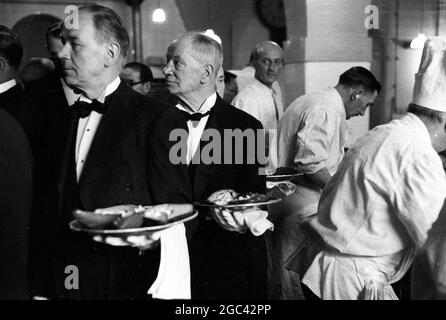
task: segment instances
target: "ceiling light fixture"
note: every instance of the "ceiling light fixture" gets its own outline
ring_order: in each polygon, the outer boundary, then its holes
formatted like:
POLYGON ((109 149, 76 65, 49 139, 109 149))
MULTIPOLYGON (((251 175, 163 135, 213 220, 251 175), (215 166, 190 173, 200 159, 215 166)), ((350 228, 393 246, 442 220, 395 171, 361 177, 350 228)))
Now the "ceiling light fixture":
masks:
POLYGON ((156 23, 162 23, 166 21, 166 14, 164 10, 160 7, 160 1, 158 0, 158 4, 156 9, 153 11, 152 16, 152 21, 156 23))
POLYGON ((424 0, 422 1, 421 20, 420 32, 410 43, 410 48, 413 49, 422 49, 424 46, 425 41, 427 40, 427 36, 424 33, 424 17, 425 11, 424 4, 424 0))

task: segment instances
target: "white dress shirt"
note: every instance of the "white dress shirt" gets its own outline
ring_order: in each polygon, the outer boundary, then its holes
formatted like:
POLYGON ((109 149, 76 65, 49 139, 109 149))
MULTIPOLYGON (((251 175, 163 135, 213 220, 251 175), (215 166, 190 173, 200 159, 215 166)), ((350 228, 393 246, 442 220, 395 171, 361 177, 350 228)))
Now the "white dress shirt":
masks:
MULTIPOLYGON (((348 139, 349 129, 346 119, 346 114, 342 99, 335 88, 330 88, 324 91, 312 93, 299 97, 287 109, 280 120, 279 127, 278 150, 279 166, 286 167, 293 167, 306 174, 313 174, 326 166, 331 176, 335 173, 344 155, 344 147, 348 139)), ((296 185, 296 193, 292 195, 294 204, 292 210, 305 217, 316 213, 321 190, 300 185, 296 185)))
POLYGON ((278 163, 277 156, 277 133, 278 123, 283 111, 283 106, 280 88, 276 87, 270 88, 265 85, 258 80, 254 78, 248 86, 236 95, 231 104, 239 109, 244 111, 256 118, 262 123, 263 127, 269 134, 268 148, 269 152, 269 163, 268 167, 272 168, 276 168, 278 163))
POLYGON ((16 85, 16 81, 15 79, 11 79, 11 80, 4 82, 0 84, 0 94, 4 92, 5 92, 10 89, 16 85))
MULTIPOLYGON (((200 119, 200 121, 187 120, 188 131, 187 150, 187 154, 186 158, 187 164, 190 164, 196 151, 197 151, 203 132, 209 118, 209 114, 200 119)), ((181 110, 190 113, 201 113, 203 114, 207 112, 212 109, 215 104, 218 95, 214 92, 212 95, 207 98, 199 109, 199 110, 195 112, 185 107, 179 103, 175 106, 181 110)))
MULTIPOLYGON (((76 151, 75 155, 76 159, 76 165, 77 181, 79 181, 86 160, 93 140, 97 129, 101 121, 102 115, 94 111, 92 111, 90 115, 84 118, 80 118, 78 126, 76 144, 76 151)), ((107 96, 114 92, 118 87, 120 83, 120 79, 118 76, 114 81, 107 86, 104 92, 97 101, 104 102, 106 96, 107 96)), ((91 100, 81 94, 80 101, 91 103, 91 100)))
POLYGON ((246 67, 240 70, 230 70, 228 71, 236 75, 236 79, 235 80, 237 84, 238 92, 240 92, 243 90, 251 83, 254 78, 255 74, 255 68, 251 66, 246 66, 246 67))

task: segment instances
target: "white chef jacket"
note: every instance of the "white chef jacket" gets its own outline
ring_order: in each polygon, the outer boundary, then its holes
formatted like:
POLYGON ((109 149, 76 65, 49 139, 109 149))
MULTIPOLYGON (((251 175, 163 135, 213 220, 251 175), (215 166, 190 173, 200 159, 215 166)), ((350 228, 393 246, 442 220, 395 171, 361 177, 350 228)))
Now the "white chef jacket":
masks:
MULTIPOLYGON (((346 155, 337 172, 325 188, 320 200, 317 215, 310 220, 310 224, 324 240, 328 251, 323 251, 313 262, 302 281, 316 293, 326 294, 329 287, 333 293, 341 290, 334 290, 336 279, 361 279, 363 274, 371 275, 378 274, 388 290, 392 290, 387 284, 398 280, 403 274, 398 274, 398 269, 406 270, 414 258, 411 249, 420 248, 426 240, 428 231, 437 217, 445 199, 446 178, 440 158, 433 148, 428 131, 423 122, 413 114, 409 113, 403 117, 375 128, 359 140, 346 155), (393 270, 391 275, 386 269, 393 259, 393 270), (354 271, 358 265, 364 272, 354 271), (342 259, 346 259, 347 263, 342 263, 342 259)), ((338 283, 350 297, 356 297, 363 288, 356 283, 350 286, 348 280, 338 283)))
POLYGON ((446 300, 446 206, 444 205, 440 213, 438 218, 428 233, 428 238, 423 247, 419 252, 416 258, 412 269, 411 290, 411 295, 414 300, 446 300))
POLYGON ((265 85, 258 80, 254 78, 248 86, 236 95, 231 104, 241 110, 246 112, 260 121, 269 134, 269 168, 277 168, 277 132, 278 122, 283 113, 283 104, 280 90, 276 90, 278 86, 270 88, 265 85))
POLYGON ((413 114, 409 113, 403 117, 378 127, 371 131, 357 142, 325 189, 320 201, 317 217, 312 219, 311 224, 329 245, 345 254, 376 256, 391 254, 402 250, 415 243, 417 247, 421 247, 427 238, 427 232, 438 215, 446 195, 446 177, 440 158, 432 146, 429 134, 423 122, 413 114))
MULTIPOLYGON (((314 174, 325 166, 331 175, 335 173, 344 155, 344 147, 348 139, 349 129, 346 119, 346 114, 342 99, 338 92, 335 88, 330 88, 324 91, 312 93, 299 97, 287 108, 279 123, 278 154, 280 167, 293 167, 306 174, 314 174)), ((294 210, 305 217, 316 213, 321 190, 317 188, 311 188, 297 184, 295 194, 291 196, 294 210)))

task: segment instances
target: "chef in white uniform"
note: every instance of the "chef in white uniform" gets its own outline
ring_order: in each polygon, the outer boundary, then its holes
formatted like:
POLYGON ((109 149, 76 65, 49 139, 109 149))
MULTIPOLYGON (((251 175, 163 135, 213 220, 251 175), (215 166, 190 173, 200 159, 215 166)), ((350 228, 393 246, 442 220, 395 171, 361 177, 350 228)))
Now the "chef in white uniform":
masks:
POLYGON ((397 299, 391 285, 403 276, 412 263, 416 250, 422 247, 426 240, 428 231, 438 216, 446 195, 446 176, 438 153, 446 148, 446 76, 444 69, 446 38, 435 37, 428 40, 425 44, 419 71, 416 76, 413 100, 406 115, 385 125, 378 126, 363 137, 347 152, 337 172, 324 189, 318 207, 318 214, 308 222, 324 241, 324 248, 313 260, 302 281, 314 294, 323 299, 397 299))

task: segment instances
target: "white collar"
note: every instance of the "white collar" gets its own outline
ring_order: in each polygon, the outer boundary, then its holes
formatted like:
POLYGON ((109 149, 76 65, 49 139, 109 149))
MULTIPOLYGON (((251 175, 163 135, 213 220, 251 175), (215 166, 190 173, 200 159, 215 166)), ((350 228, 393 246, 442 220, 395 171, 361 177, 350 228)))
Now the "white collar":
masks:
POLYGON ((16 85, 16 81, 15 79, 11 79, 11 80, 4 82, 0 84, 0 93, 6 92, 8 90, 16 85))
POLYGON ((273 90, 271 86, 271 88, 267 86, 260 81, 256 78, 253 79, 253 80, 256 86, 260 87, 264 90, 267 90, 272 93, 275 90, 273 90))
POLYGON ((212 95, 207 98, 201 106, 198 111, 194 112, 184 107, 182 104, 179 103, 175 106, 179 109, 183 111, 185 111, 189 113, 205 113, 209 111, 216 103, 217 95, 215 91, 212 95))
POLYGON ((412 119, 420 129, 420 133, 423 135, 422 139, 429 142, 428 145, 432 146, 432 143, 429 132, 425 123, 416 115, 410 112, 408 112, 407 111, 406 116, 412 119))
MULTIPOLYGON (((99 102, 103 102, 105 101, 105 97, 113 93, 119 86, 121 81, 118 75, 110 84, 108 84, 103 94, 97 99, 99 102)), ((91 99, 88 98, 83 95, 81 95, 79 100, 81 101, 85 101, 86 102, 91 103, 91 99)))
POLYGON ((341 96, 336 88, 332 87, 331 87, 326 90, 326 91, 329 94, 333 96, 333 98, 337 100, 337 102, 338 103, 334 104, 334 108, 342 115, 343 119, 346 119, 346 112, 344 104, 341 96))
POLYGON ((255 68, 251 66, 247 66, 241 70, 245 75, 249 77, 253 77, 254 79, 255 73, 255 68))

